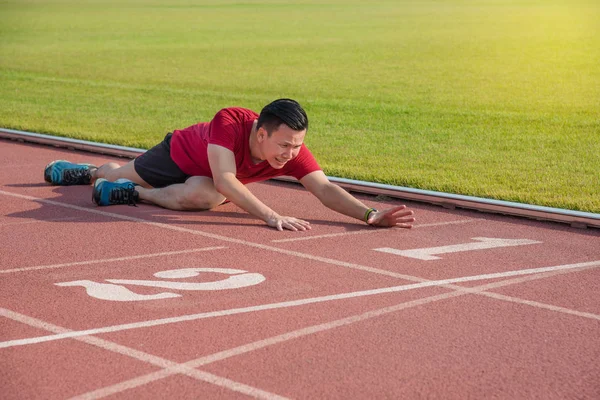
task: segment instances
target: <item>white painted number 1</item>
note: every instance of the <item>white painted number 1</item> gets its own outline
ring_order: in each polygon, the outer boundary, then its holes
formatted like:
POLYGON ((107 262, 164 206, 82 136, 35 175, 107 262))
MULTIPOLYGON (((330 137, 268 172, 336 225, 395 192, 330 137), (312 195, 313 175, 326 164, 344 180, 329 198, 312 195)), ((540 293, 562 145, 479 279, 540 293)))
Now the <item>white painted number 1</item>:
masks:
POLYGON ((98 299, 114 301, 139 301, 163 299, 181 297, 180 294, 168 292, 146 295, 133 292, 122 285, 131 285, 185 291, 200 291, 233 289, 256 285, 267 279, 259 273, 250 273, 244 270, 220 268, 186 268, 173 270, 161 271, 154 274, 156 278, 171 279, 182 279, 194 277, 203 273, 217 273, 231 275, 223 280, 208 282, 191 282, 156 280, 137 280, 115 279, 106 279, 107 283, 102 283, 86 280, 56 283, 57 286, 81 286, 85 288, 88 295, 98 299))
POLYGON ((376 248, 375 251, 383 252, 416 259, 428 261, 441 259, 436 255, 444 254, 468 251, 525 245, 538 244, 543 242, 525 239, 508 239, 496 238, 476 237, 471 239, 476 241, 475 242, 436 247, 424 248, 405 250, 400 250, 392 248, 376 248))

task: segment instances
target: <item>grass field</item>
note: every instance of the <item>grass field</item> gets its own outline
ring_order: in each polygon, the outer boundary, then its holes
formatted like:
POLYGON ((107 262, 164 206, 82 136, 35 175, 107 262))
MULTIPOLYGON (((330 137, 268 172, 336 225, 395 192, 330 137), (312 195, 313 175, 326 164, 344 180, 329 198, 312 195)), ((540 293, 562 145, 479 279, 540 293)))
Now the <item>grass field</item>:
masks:
POLYGON ((210 119, 221 107, 242 106, 258 110, 277 97, 294 97, 306 107, 311 123, 306 140, 327 175, 600 213, 600 3, 596 0, 432 0, 428 1, 282 0, 146 0, 80 1, 0 0, 0 126, 144 148, 157 144, 166 132, 210 119))

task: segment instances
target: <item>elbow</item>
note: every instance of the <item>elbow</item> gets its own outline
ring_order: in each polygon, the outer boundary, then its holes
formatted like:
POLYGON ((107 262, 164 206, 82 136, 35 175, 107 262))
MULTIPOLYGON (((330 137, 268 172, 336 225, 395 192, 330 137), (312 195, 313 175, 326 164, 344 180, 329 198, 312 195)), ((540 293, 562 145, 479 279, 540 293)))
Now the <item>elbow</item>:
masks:
POLYGON ((214 179, 213 181, 215 189, 217 192, 225 196, 226 196, 227 188, 228 186, 226 180, 222 179, 214 179))
POLYGON ((226 197, 230 197, 229 196, 232 190, 235 186, 237 179, 234 175, 225 174, 221 176, 213 176, 213 183, 216 191, 226 197))

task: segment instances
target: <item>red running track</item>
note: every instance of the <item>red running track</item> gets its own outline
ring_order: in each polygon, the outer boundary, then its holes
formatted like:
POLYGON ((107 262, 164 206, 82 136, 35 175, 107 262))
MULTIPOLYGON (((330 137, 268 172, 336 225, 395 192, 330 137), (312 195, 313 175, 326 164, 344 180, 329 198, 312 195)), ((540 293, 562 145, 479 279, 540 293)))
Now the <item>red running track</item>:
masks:
MULTIPOLYGON (((418 220, 413 230, 372 228, 328 210, 299 186, 285 183, 252 184, 251 190, 277 211, 311 221, 311 232, 277 232, 230 203, 210 212, 175 212, 148 205, 97 207, 91 202, 91 187, 51 187, 43 181, 43 166, 55 159, 101 164, 112 158, 0 140, 0 231, 2 246, 0 269, 0 386, 3 399, 124 398, 321 398, 344 399, 403 398, 600 399, 600 231, 410 203, 418 220)), ((361 196, 364 203, 380 208, 400 201, 361 196)))

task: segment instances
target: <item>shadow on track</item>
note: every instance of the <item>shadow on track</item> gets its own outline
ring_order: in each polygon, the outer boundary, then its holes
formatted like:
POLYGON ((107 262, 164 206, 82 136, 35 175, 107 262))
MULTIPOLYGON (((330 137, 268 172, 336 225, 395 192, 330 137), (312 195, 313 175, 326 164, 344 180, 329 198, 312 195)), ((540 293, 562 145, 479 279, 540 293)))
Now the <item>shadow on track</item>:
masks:
MULTIPOLYGON (((146 221, 159 223, 201 226, 223 226, 258 227, 270 230, 268 226, 240 209, 231 202, 220 206, 216 210, 198 211, 177 211, 165 209, 154 205, 141 203, 136 207, 124 205, 119 205, 107 207, 98 207, 91 201, 91 186, 55 186, 51 191, 59 196, 38 200, 31 200, 39 205, 38 208, 6 214, 7 217, 58 223, 114 223, 116 218, 106 214, 115 214, 142 219, 146 221)), ((365 226, 359 222, 343 222, 318 219, 307 219, 313 226, 336 227, 341 227, 348 231, 356 231, 366 229, 374 229, 373 227, 365 226)), ((14 184, 5 185, 5 187, 22 188, 36 188, 48 186, 48 183, 14 184)))

